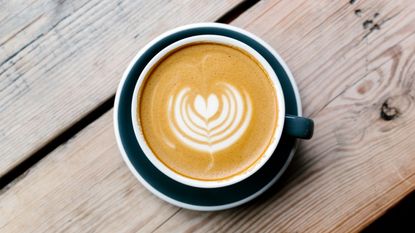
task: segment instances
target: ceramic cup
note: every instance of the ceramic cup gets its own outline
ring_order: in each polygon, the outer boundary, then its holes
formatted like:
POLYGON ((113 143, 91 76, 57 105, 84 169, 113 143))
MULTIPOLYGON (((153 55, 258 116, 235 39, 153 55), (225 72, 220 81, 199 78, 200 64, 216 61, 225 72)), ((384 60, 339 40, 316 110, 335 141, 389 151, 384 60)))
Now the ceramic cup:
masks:
POLYGON ((310 139, 313 133, 313 121, 307 118, 285 114, 285 106, 284 95, 278 78, 275 72, 268 62, 255 50, 246 44, 230 37, 215 35, 201 35, 188 37, 177 41, 167 46, 153 57, 144 68, 139 77, 135 87, 131 104, 131 116, 135 135, 138 142, 145 155, 154 166, 164 174, 174 180, 183 184, 200 188, 215 188, 229 186, 242 181, 253 175, 256 172, 269 160, 271 156, 279 156, 274 152, 281 138, 282 134, 285 134, 295 138, 310 139), (167 167, 155 156, 143 137, 142 129, 137 120, 139 116, 137 114, 137 100, 139 91, 142 86, 149 71, 167 54, 178 48, 188 44, 196 43, 199 42, 213 42, 237 47, 247 52, 254 57, 264 68, 272 81, 277 95, 278 105, 278 123, 272 140, 265 152, 257 163, 249 169, 242 173, 225 180, 215 181, 203 181, 189 178, 174 172, 167 167))

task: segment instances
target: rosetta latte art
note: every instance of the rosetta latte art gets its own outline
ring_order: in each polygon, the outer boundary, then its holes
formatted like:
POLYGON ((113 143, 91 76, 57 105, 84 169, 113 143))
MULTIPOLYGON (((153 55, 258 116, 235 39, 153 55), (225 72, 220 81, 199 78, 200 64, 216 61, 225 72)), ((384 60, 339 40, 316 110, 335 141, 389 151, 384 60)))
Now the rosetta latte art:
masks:
POLYGON ((252 113, 252 106, 251 101, 247 93, 238 91, 238 89, 231 85, 226 83, 218 83, 218 88, 219 92, 213 93, 206 97, 201 96, 200 94, 194 93, 190 87, 186 87, 180 90, 175 96, 171 96, 168 103, 169 125, 175 136, 182 142, 193 149, 209 153, 211 154, 229 147, 236 142, 245 132, 250 122, 252 113))

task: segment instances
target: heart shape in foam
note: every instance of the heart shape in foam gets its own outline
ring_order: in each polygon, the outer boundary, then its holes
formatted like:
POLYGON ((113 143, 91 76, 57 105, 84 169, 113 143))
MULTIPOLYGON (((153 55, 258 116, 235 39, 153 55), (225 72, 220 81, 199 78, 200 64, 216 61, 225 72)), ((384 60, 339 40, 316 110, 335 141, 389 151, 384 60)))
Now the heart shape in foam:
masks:
POLYGON ((206 120, 207 120, 217 113, 219 106, 219 101, 216 95, 214 94, 210 94, 207 99, 207 102, 201 95, 197 95, 194 101, 194 106, 198 114, 204 118, 206 120))

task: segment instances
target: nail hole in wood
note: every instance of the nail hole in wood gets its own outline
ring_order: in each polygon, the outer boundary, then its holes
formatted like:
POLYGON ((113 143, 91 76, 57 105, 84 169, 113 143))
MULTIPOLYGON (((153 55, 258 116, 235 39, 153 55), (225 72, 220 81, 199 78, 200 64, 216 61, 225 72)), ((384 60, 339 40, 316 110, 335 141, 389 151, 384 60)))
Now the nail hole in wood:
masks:
POLYGON ((363 28, 366 29, 372 26, 373 25, 373 21, 371 20, 367 20, 363 22, 363 28))
POLYGON ((380 30, 380 25, 378 24, 374 24, 370 30, 372 31, 376 30, 380 30))

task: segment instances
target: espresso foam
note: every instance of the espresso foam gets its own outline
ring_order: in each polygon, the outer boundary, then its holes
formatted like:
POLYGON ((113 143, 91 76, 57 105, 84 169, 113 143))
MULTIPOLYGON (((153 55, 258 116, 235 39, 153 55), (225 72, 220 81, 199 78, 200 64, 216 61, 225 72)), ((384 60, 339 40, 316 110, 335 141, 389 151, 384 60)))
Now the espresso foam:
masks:
POLYGON ((190 178, 202 180, 216 180, 225 179, 245 171, 259 160, 271 142, 277 122, 277 100, 273 84, 264 70, 255 59, 243 51, 229 46, 212 43, 199 43, 177 49, 164 58, 152 68, 139 92, 138 120, 141 126, 145 140, 150 148, 158 159, 173 171, 190 178))

